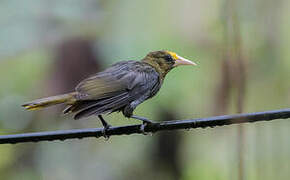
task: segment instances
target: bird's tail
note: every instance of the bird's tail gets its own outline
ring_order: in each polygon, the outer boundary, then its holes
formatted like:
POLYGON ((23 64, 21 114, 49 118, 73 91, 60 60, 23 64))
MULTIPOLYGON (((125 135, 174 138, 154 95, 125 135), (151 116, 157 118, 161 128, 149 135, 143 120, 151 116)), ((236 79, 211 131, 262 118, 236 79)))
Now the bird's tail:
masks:
POLYGON ((76 96, 76 92, 72 92, 74 93, 70 93, 61 95, 53 96, 45 98, 39 99, 26 103, 22 105, 26 110, 36 110, 44 108, 50 106, 58 104, 66 103, 67 104, 72 104, 76 101, 75 94, 76 96))

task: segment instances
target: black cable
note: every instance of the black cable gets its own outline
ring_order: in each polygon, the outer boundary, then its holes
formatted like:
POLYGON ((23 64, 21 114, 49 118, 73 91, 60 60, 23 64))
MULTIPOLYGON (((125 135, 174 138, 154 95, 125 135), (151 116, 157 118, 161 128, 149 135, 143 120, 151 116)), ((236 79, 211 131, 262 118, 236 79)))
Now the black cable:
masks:
MULTIPOLYGON (((266 121, 290 118, 290 109, 282 109, 280 110, 251 113, 232 115, 218 116, 206 118, 196 119, 181 120, 169 121, 165 121, 160 123, 156 123, 150 124, 145 127, 145 132, 153 132, 168 130, 186 129, 195 128, 202 128, 220 126, 227 125, 245 123, 249 122, 266 121)), ((64 130, 41 132, 19 134, 5 135, 0 136, 0 144, 11 144, 27 142, 49 141, 56 140, 63 140, 77 138, 95 137, 97 138, 103 136, 103 128, 91 128, 87 129, 80 129, 64 130)), ((119 135, 141 134, 140 127, 142 125, 131 125, 127 126, 110 127, 106 132, 106 136, 119 135)))

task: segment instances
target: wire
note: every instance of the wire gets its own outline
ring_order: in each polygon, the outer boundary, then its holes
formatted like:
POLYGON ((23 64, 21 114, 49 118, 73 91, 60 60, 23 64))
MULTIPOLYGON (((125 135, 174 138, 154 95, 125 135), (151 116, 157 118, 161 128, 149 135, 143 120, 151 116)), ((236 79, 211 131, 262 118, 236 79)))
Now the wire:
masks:
MULTIPOLYGON (((248 113, 233 115, 218 116, 205 118, 195 119, 181 120, 167 121, 156 123, 149 124, 145 127, 144 131, 153 133, 158 131, 183 129, 198 128, 203 128, 221 126, 234 124, 238 124, 251 122, 264 121, 268 121, 280 119, 285 119, 290 118, 290 109, 282 109, 278 110, 262 112, 248 113)), ((11 144, 29 142, 48 141, 59 140, 63 140, 77 138, 82 139, 80 138, 94 137, 98 138, 104 136, 103 128, 91 128, 87 129, 82 129, 62 130, 42 132, 29 133, 6 135, 0 135, 0 144, 11 144)), ((110 127, 107 131, 106 129, 105 137, 116 135, 142 134, 142 131, 140 129, 141 125, 131 125, 127 126, 110 127)))

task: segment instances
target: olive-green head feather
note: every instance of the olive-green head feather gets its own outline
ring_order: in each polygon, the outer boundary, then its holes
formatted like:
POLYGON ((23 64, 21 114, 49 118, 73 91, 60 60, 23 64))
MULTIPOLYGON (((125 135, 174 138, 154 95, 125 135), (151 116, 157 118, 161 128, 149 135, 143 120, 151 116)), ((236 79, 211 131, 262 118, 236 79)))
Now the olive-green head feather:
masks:
POLYGON ((163 79, 170 70, 180 65, 196 65, 195 63, 188 60, 179 56, 175 53, 170 51, 164 50, 160 51, 156 51, 148 53, 144 59, 141 61, 143 61, 149 64, 155 68, 157 72, 161 74, 162 78, 163 79))

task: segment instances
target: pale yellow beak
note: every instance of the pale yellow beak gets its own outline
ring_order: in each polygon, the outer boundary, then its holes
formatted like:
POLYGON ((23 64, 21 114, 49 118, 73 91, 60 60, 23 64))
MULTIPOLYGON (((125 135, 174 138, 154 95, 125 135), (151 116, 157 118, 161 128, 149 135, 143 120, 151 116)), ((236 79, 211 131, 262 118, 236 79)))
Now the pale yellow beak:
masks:
POLYGON ((180 56, 176 55, 177 58, 176 58, 175 62, 174 67, 181 65, 191 65, 196 66, 197 64, 191 61, 180 56))

